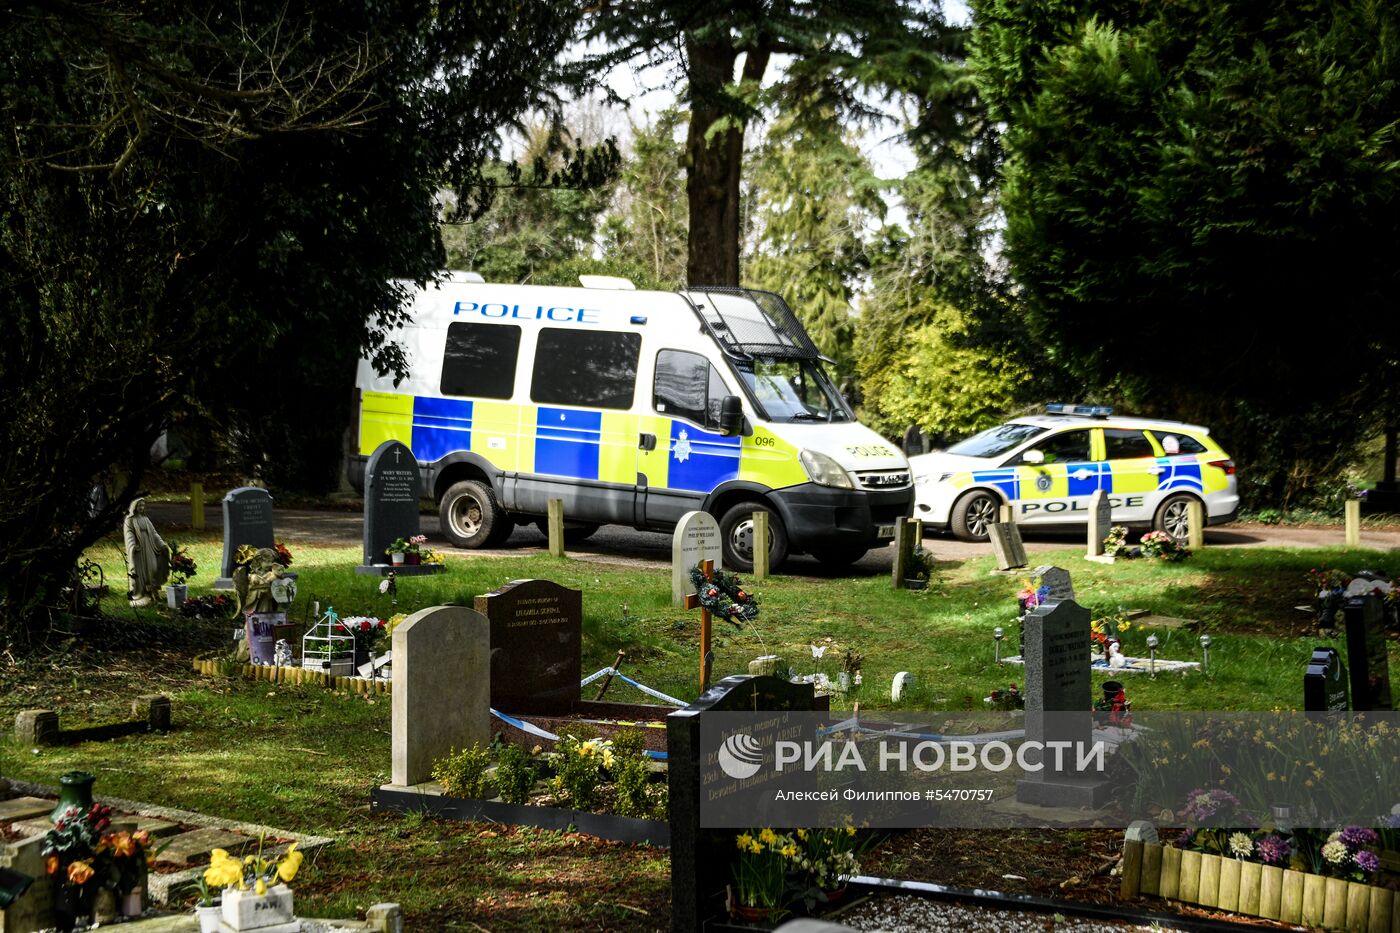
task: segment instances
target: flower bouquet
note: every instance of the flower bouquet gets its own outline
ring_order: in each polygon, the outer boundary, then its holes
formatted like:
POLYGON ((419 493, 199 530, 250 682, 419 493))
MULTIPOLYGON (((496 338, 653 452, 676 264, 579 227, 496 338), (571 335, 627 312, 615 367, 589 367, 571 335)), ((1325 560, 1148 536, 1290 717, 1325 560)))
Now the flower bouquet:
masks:
POLYGON ((210 864, 202 875, 206 888, 223 888, 221 911, 224 926, 236 930, 267 926, 270 919, 275 924, 294 923, 291 889, 286 886, 296 875, 304 858, 296 843, 291 844, 280 858, 264 858, 264 837, 260 837, 258 852, 240 860, 221 848, 211 851, 210 864))
POLYGON ((732 891, 730 909, 735 916, 748 921, 774 922, 787 913, 788 893, 788 870, 797 866, 800 849, 793 836, 775 833, 770 827, 760 830, 740 833, 735 839, 739 854, 733 865, 734 887, 732 891))
POLYGON ((1141 539, 1141 550, 1145 556, 1158 559, 1167 562, 1179 562, 1190 556, 1191 551, 1176 540, 1173 536, 1163 531, 1152 531, 1143 535, 1141 539))

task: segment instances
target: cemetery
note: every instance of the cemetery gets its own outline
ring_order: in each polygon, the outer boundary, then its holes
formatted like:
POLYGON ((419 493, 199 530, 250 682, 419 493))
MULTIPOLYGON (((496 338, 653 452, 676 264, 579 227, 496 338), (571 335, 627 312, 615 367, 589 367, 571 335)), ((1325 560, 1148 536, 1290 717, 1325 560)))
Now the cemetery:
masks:
MULTIPOLYGON (((1335 841, 1279 825, 1176 836, 1193 806, 1152 762, 1184 756, 1201 734, 1248 744, 1236 725, 1160 719, 1178 710, 1298 710, 1330 715, 1391 708, 1388 643, 1395 630, 1389 554, 1356 550, 1198 549, 1185 560, 1100 560, 1072 549, 1026 554, 1016 525, 997 526, 983 558, 937 562, 913 522, 891 576, 728 575, 703 514, 677 529, 669 572, 561 556, 473 556, 434 547, 432 574, 377 560, 381 536, 410 541, 420 529, 365 514, 363 548, 283 538, 271 495, 251 487, 225 496, 228 534, 177 526, 186 600, 135 605, 110 592, 67 664, 15 680, 6 694, 16 733, 0 760, 11 800, 0 802, 8 846, 43 828, 59 774, 97 773, 113 826, 180 842, 155 858, 132 912, 160 913, 195 901, 194 882, 218 875, 218 851, 246 855, 262 846, 271 877, 289 850, 306 859, 272 914, 287 929, 313 929, 311 916, 341 916, 372 930, 398 916, 428 928, 443 911, 476 914, 511 929, 558 921, 683 930, 768 928, 807 912, 850 923, 900 907, 912 882, 932 904, 975 888, 1042 910, 1277 919, 1321 928, 1385 929, 1395 910, 1385 867, 1400 868, 1390 829, 1346 829, 1348 872, 1326 875, 1277 854, 1335 841), (709 765, 697 756, 707 710, 813 711, 865 740, 891 734, 1010 736, 1016 742, 1107 740, 1158 819, 1140 825, 1116 778, 1095 781, 1049 768, 1021 778, 945 785, 993 788, 1002 812, 1035 812, 1041 830, 775 828, 705 829, 699 822, 709 765), (482 854, 462 876, 415 883, 378 868, 468 840, 482 854), (948 873, 933 853, 970 842, 979 857, 948 873), (607 896, 587 907, 567 893, 575 884, 594 884, 607 896), (803 882, 782 853, 826 867, 803 882), (1015 867, 1045 845, 1030 874, 1015 867), (544 902, 520 898, 539 889, 557 891, 544 902)), ((1266 788, 1232 781, 1231 805, 1257 813, 1277 803, 1266 788)), ((100 545, 89 552, 109 580, 128 572, 121 548, 100 545)), ((1333 749, 1309 752, 1314 767, 1357 749, 1340 726, 1333 749)), ((10 912, 4 930, 42 929, 10 912)), ((16 848, 9 864, 39 864, 16 848)), ((1387 764, 1382 786, 1400 786, 1387 764)))

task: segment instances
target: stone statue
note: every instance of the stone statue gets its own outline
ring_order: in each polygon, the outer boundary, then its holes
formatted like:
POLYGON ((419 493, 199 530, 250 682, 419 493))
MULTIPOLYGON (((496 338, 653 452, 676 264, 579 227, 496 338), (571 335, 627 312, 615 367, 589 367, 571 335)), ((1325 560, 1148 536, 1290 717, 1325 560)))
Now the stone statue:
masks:
POLYGON ((282 577, 283 566, 277 560, 277 552, 271 548, 262 548, 234 571, 233 579, 238 601, 238 610, 245 616, 245 629, 250 658, 253 664, 274 664, 275 626, 286 623, 286 613, 274 597, 273 584, 282 577))
POLYGON ((128 572, 130 605, 134 608, 147 607, 159 596, 161 588, 169 577, 169 547, 160 536, 146 513, 144 499, 137 498, 131 504, 123 524, 123 534, 128 572))

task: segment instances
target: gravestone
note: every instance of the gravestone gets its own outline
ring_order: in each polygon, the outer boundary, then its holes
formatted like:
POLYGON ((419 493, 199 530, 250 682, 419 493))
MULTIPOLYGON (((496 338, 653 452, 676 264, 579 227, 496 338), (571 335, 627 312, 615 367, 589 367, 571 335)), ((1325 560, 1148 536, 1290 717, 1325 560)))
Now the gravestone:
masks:
POLYGON ((466 607, 444 606, 419 610, 395 628, 392 637, 393 668, 391 725, 392 787, 401 789, 431 780, 433 763, 451 753, 478 743, 484 746, 491 741, 490 700, 490 624, 480 613, 466 607))
MULTIPOLYGON (((1023 624, 1025 671, 1025 733, 1027 742, 1064 741, 1087 747, 1092 738, 1090 651, 1091 613, 1070 599, 1040 604, 1027 614, 1023 624)), ((1043 769, 1030 773, 1017 783, 1017 800, 1024 803, 1044 806, 1097 808, 1105 802, 1111 785, 1100 776, 1074 774, 1074 752, 1065 755, 1065 770, 1053 770, 1054 759, 1047 754, 1043 769)))
POLYGON ((1019 527, 1013 522, 996 522, 987 527, 999 571, 1012 571, 1026 568, 1028 560, 1019 527))
POLYGON ((723 570, 720 528, 714 517, 703 511, 691 511, 682 516, 673 533, 672 568, 672 600, 674 606, 684 606, 685 596, 693 592, 689 572, 701 560, 714 560, 714 570, 723 570))
POLYGON ((491 705, 500 712, 565 713, 579 700, 582 659, 582 592, 544 580, 517 580, 489 594, 475 597, 475 609, 487 618, 491 632, 491 705))
MULTIPOLYGON (((1108 495, 1102 489, 1093 491, 1090 497, 1087 533, 1087 558, 1105 560, 1104 539, 1112 528, 1112 507, 1108 495)), ((1106 559, 1112 561, 1111 555, 1106 559)))
POLYGON ((1385 628, 1386 614, 1382 599, 1374 595, 1349 597, 1344 609, 1347 657, 1347 666, 1350 673, 1350 685, 1352 708, 1357 711, 1392 710, 1393 706, 1388 671, 1388 660, 1385 628))
POLYGON ((256 487, 240 487, 229 492, 222 500, 223 530, 223 548, 220 577, 214 582, 213 589, 233 589, 234 560, 240 546, 247 545, 260 549, 275 547, 273 523, 273 499, 267 490, 256 487))
MULTIPOLYGON (((381 571, 370 569, 377 565, 384 567, 391 564, 391 558, 385 551, 399 537, 405 540, 420 534, 419 501, 421 497, 421 484, 417 461, 411 450, 398 440, 388 440, 378 446, 368 458, 364 481, 363 562, 365 570, 376 573, 381 571)), ((400 566, 397 570, 410 572, 415 568, 400 566)))
POLYGON ((1044 602, 1051 603, 1067 600, 1073 600, 1075 596, 1069 572, 1059 567, 1044 565, 1034 569, 1033 576, 1039 578, 1042 586, 1049 588, 1044 602))
POLYGON ((702 829, 700 823, 703 777, 717 768, 714 755, 701 755, 701 717, 708 711, 810 711, 817 708, 812 684, 792 684, 777 677, 730 676, 710 688, 691 705, 668 715, 666 724, 668 767, 671 881, 671 930, 675 933, 700 933, 708 920, 723 914, 726 885, 732 883, 731 861, 735 851, 733 830, 702 829))
POLYGON ((1349 709, 1346 670, 1336 649, 1319 647, 1314 650, 1304 676, 1304 710, 1308 712, 1344 712, 1349 709))

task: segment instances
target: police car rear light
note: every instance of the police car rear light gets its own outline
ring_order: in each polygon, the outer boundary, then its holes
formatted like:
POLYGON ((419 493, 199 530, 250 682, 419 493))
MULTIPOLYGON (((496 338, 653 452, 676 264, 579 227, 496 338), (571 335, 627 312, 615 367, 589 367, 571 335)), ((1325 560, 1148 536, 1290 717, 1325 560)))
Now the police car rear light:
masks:
POLYGON ((1050 414, 1075 415, 1093 417, 1107 417, 1112 415, 1114 410, 1112 407, 1057 403, 1045 405, 1045 411, 1050 414))
POLYGON ((1224 460, 1210 461, 1207 464, 1222 470, 1227 475, 1236 475, 1236 467, 1232 459, 1225 459, 1224 460))

